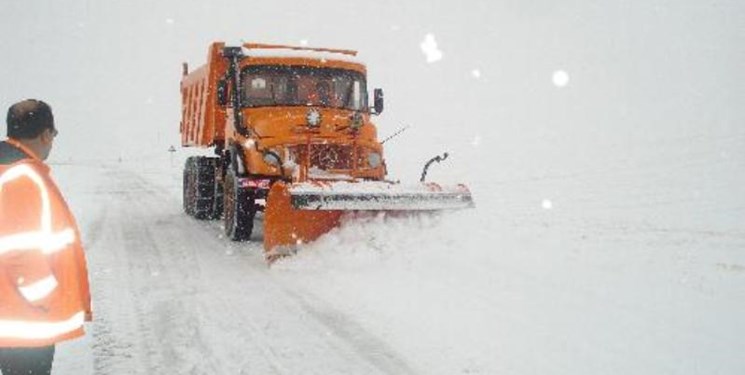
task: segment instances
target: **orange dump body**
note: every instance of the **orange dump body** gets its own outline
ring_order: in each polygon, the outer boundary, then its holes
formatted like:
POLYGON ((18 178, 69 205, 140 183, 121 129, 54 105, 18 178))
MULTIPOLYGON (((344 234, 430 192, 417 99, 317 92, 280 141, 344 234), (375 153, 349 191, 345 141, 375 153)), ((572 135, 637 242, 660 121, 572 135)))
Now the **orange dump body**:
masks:
POLYGON ((225 43, 213 43, 208 50, 209 58, 207 63, 190 73, 185 70, 181 83, 182 111, 182 119, 180 128, 182 144, 184 146, 208 147, 215 146, 216 142, 224 140, 226 125, 226 107, 217 105, 217 83, 220 77, 224 75, 227 70, 227 62, 218 56, 225 43))

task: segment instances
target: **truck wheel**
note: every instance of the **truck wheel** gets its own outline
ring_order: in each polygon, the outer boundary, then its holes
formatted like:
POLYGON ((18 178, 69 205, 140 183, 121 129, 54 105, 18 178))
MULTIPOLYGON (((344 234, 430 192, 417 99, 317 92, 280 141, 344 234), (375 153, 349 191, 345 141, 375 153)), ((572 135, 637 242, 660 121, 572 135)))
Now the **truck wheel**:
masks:
POLYGON ((184 212, 189 216, 194 216, 194 200, 193 196, 195 195, 193 187, 194 182, 193 181, 194 177, 192 168, 190 164, 193 162, 190 157, 186 161, 183 172, 183 177, 182 192, 183 190, 182 199, 184 212))
POLYGON ((198 156, 196 157, 190 157, 186 160, 183 177, 183 204, 184 210, 188 215, 200 220, 212 219, 216 217, 215 206, 216 193, 215 174, 217 163, 220 159, 198 156))
MULTIPOLYGON (((214 199, 212 210, 213 214, 212 219, 219 219, 222 217, 224 210, 224 191, 223 180, 215 178, 213 185, 215 190, 214 199)), ((222 173, 222 172, 216 169, 216 173, 222 173)))
POLYGON ((228 238, 234 241, 245 241, 249 239, 253 229, 253 220, 256 212, 255 205, 255 200, 253 192, 248 189, 240 187, 238 179, 233 168, 228 168, 225 178, 224 185, 224 205, 223 216, 225 233, 228 238))

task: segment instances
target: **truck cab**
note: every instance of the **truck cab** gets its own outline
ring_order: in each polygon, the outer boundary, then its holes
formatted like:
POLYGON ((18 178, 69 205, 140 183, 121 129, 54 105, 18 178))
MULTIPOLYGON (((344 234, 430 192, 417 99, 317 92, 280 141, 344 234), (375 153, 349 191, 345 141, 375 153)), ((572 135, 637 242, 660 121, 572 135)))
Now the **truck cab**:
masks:
POLYGON ((185 64, 181 85, 183 109, 181 126, 182 146, 190 147, 213 148, 216 157, 193 157, 187 160, 184 176, 184 201, 186 212, 200 218, 224 218, 227 236, 235 240, 249 239, 254 213, 262 210, 269 188, 276 182, 385 180, 386 172, 382 146, 378 140, 376 128, 370 118, 383 110, 382 90, 376 90, 373 109, 369 107, 365 65, 356 59, 356 51, 247 43, 237 47, 229 47, 219 41, 210 45, 207 64, 190 73, 185 64))

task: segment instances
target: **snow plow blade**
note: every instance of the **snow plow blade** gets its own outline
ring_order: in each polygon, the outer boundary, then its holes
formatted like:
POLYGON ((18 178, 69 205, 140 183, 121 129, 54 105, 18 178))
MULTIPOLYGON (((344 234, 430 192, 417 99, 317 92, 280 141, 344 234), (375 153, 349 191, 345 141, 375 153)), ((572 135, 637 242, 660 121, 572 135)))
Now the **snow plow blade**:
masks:
POLYGON ((357 183, 337 182, 332 184, 298 184, 290 188, 291 203, 294 209, 301 210, 351 210, 374 211, 407 211, 412 210, 416 211, 439 210, 468 208, 473 206, 471 195, 467 188, 462 185, 449 189, 445 189, 435 184, 423 184, 412 186, 401 186, 397 184, 382 182, 367 182, 357 183))
POLYGON ((268 195, 265 216, 265 227, 264 244, 267 260, 271 262, 280 256, 292 254, 295 246, 312 241, 339 225, 341 216, 344 212, 357 211, 431 211, 470 208, 474 206, 470 191, 463 184, 447 188, 431 183, 403 186, 395 183, 367 181, 363 182, 312 182, 289 184, 278 182, 273 185, 268 195))

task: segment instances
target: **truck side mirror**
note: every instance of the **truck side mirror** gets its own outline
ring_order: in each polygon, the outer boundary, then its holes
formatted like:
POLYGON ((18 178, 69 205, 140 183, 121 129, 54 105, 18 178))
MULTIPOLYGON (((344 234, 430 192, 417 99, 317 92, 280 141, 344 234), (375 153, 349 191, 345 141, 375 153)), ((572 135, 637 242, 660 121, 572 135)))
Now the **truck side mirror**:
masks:
POLYGON ((374 89, 374 114, 378 115, 382 113, 384 108, 384 99, 383 90, 379 88, 375 88, 377 89, 374 89))
POLYGON ((228 82, 225 80, 219 80, 217 86, 217 104, 220 106, 226 106, 228 102, 228 82))

